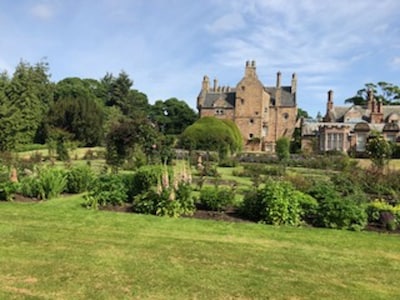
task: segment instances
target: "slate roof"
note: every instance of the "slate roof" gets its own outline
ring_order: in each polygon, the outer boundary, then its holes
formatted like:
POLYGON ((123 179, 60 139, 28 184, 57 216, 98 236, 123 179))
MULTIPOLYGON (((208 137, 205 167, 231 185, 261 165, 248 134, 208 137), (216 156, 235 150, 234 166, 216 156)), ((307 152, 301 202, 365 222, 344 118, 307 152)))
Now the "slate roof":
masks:
MULTIPOLYGON (((290 107, 292 107, 296 106, 295 96, 291 92, 291 86, 282 86, 281 89, 281 106, 290 107)), ((275 87, 264 87, 265 91, 270 94, 272 103, 276 103, 276 96, 277 88, 275 87)))
MULTIPOLYGON (((358 112, 361 116, 362 121, 363 120, 368 120, 370 117, 371 111, 364 106, 357 105, 356 105, 349 106, 335 106, 332 111, 329 112, 329 116, 337 122, 345 122, 344 118, 345 114, 351 110, 358 112)), ((385 121, 390 115, 397 114, 400 116, 400 106, 394 105, 383 105, 382 108, 384 116, 383 116, 385 121)), ((351 122, 357 122, 361 120, 359 120, 353 119, 355 120, 351 120, 351 122)))
MULTIPOLYGON (((235 108, 236 93, 236 89, 231 88, 229 92, 223 92, 219 91, 215 92, 214 91, 210 91, 205 94, 205 99, 202 107, 205 108, 221 107, 228 108, 235 108)), ((296 106, 295 97, 291 92, 291 86, 283 86, 281 90, 281 106, 292 107, 296 106)), ((277 87, 264 87, 264 90, 269 94, 271 98, 271 103, 276 103, 276 95, 277 87)))
POLYGON ((208 92, 205 97, 203 108, 220 107, 229 108, 233 108, 235 107, 235 103, 236 93, 231 91, 232 92, 208 92), (216 102, 218 102, 218 106, 215 106, 216 102), (220 104, 223 103, 223 105, 220 104))

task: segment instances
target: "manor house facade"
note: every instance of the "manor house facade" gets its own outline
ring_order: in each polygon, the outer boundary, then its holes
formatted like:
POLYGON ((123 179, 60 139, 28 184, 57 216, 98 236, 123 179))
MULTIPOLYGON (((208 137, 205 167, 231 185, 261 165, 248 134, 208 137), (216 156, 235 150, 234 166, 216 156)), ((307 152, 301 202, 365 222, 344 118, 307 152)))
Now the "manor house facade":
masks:
POLYGON ((219 86, 217 79, 214 79, 213 86, 210 85, 210 81, 208 76, 204 76, 200 93, 197 99, 197 106, 200 117, 211 116, 222 119, 228 119, 234 121, 241 132, 245 151, 259 151, 274 152, 276 140, 283 136, 291 138, 296 124, 297 110, 296 92, 297 86, 297 81, 296 74, 292 74, 291 86, 281 86, 281 73, 277 72, 276 82, 276 86, 264 86, 257 76, 256 69, 256 65, 254 61, 246 61, 244 76, 234 88, 219 86))
POLYGON ((323 119, 319 121, 303 121, 302 128, 302 150, 307 152, 316 150, 320 152, 333 151, 350 152, 361 153, 365 152, 366 143, 370 135, 375 132, 379 132, 384 136, 386 140, 393 142, 398 142, 400 137, 400 106, 396 105, 384 105, 374 98, 372 91, 368 91, 367 105, 335 106, 333 100, 333 91, 329 91, 328 94, 326 113, 323 119))

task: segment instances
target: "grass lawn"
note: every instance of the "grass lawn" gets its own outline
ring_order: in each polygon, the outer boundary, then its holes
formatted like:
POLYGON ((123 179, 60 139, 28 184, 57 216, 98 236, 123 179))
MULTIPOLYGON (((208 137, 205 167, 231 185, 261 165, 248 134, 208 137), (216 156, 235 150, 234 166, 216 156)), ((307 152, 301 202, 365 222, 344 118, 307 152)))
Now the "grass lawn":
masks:
POLYGON ((396 299, 400 294, 400 239, 398 235, 302 228, 277 227, 247 223, 230 223, 190 219, 175 219, 110 212, 85 210, 80 205, 82 197, 76 196, 39 203, 0 203, 0 299, 234 299, 396 299))

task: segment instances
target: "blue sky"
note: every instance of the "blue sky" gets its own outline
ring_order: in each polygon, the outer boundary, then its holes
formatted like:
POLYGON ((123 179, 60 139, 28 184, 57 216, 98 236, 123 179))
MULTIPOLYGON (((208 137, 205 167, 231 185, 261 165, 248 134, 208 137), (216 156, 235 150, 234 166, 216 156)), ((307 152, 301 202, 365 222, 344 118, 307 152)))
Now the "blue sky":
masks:
POLYGON ((193 108, 201 86, 202 76, 217 77, 220 85, 235 86, 243 76, 245 60, 256 60, 258 76, 265 85, 275 85, 277 71, 282 71, 282 83, 289 85, 292 73, 298 73, 298 105, 314 116, 319 111, 325 113, 327 93, 329 89, 334 90, 335 105, 343 105, 344 100, 353 95, 368 82, 386 81, 400 86, 400 1, 396 0, 240 0, 204 0, 198 1, 170 0, 4 0, 0 3, 0 71, 8 70, 11 74, 21 59, 33 64, 45 58, 50 65, 51 80, 55 81, 74 76, 101 79, 108 71, 116 75, 123 69, 134 82, 134 87, 147 94, 151 103, 159 99, 165 100, 173 96, 185 101, 193 108))

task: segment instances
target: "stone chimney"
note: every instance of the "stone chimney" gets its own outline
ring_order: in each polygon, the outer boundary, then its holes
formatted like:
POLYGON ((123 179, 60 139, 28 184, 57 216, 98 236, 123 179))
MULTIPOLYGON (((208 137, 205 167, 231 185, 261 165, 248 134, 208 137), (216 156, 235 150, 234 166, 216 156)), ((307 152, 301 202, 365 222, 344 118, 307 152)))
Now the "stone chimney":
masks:
POLYGON ((368 88, 367 95, 367 106, 368 110, 372 111, 370 112, 375 112, 375 102, 373 92, 369 89, 368 88))
POLYGON ((256 64, 254 60, 252 61, 246 61, 245 76, 246 77, 257 77, 256 72, 256 64))
POLYGON ((214 92, 216 92, 218 88, 218 80, 215 78, 213 82, 214 82, 213 89, 214 92))
POLYGON ((202 90, 208 92, 210 87, 209 84, 209 80, 208 76, 204 76, 203 78, 202 85, 202 90))
POLYGON ((327 109, 327 113, 328 112, 333 110, 334 103, 333 102, 333 91, 331 90, 329 90, 328 93, 327 109))
POLYGON ((276 88, 281 88, 281 73, 279 70, 277 73, 276 84, 276 88))
POLYGON ((296 94, 297 86, 297 77, 296 73, 294 73, 292 74, 291 87, 291 92, 292 94, 296 94))
POLYGON ((382 105, 383 105, 382 101, 378 101, 377 106, 377 111, 378 113, 382 113, 382 105))
POLYGON ((373 123, 377 124, 382 123, 384 119, 383 118, 382 105, 381 101, 376 101, 374 97, 373 92, 372 90, 368 90, 368 108, 371 107, 370 122, 373 123))

